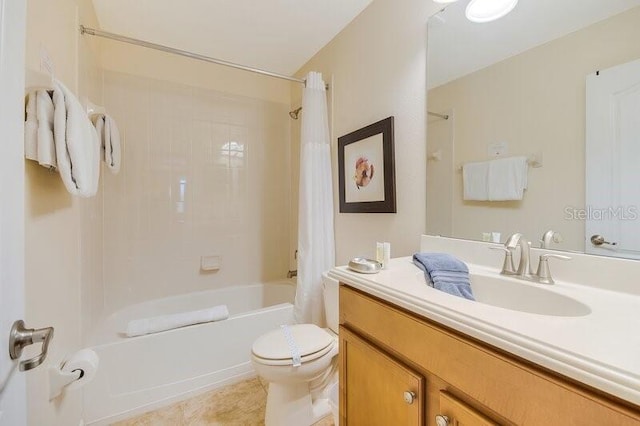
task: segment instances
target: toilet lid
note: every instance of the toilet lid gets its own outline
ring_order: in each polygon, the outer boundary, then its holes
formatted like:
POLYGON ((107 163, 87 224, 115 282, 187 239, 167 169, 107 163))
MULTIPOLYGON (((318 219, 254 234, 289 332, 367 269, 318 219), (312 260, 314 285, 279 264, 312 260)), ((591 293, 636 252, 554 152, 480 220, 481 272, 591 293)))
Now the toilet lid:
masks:
MULTIPOLYGON (((313 324, 296 324, 287 327, 294 343, 298 349, 299 355, 307 360, 310 360, 308 356, 317 353, 324 353, 326 348, 333 344, 335 339, 331 335, 321 328, 313 324)), ((252 349, 253 354, 258 357, 265 360, 292 360, 292 351, 285 332, 282 328, 278 328, 259 337, 254 343, 252 349)))

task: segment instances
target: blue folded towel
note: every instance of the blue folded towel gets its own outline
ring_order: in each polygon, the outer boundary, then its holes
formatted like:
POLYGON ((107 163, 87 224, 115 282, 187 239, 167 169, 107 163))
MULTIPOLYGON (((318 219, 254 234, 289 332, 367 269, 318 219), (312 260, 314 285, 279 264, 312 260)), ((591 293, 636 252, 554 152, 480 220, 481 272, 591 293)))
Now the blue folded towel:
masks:
POLYGON ((468 269, 465 263, 446 253, 416 253, 413 257, 414 264, 424 271, 426 280, 429 285, 439 290, 455 296, 462 297, 471 300, 475 300, 472 291, 469 278, 468 269))

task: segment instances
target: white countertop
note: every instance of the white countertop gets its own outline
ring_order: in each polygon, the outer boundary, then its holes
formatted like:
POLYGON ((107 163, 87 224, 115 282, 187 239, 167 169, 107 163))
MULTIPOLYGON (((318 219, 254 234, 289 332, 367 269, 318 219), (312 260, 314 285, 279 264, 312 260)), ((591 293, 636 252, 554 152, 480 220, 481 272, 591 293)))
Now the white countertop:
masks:
MULTIPOLYGON (((430 319, 501 349, 633 403, 640 406, 640 296, 636 295, 563 282, 557 282, 552 286, 532 283, 528 285, 543 286, 547 290, 568 296, 585 304, 592 312, 584 316, 570 317, 548 316, 522 312, 501 308, 453 296, 430 287, 422 279, 422 271, 412 263, 411 257, 392 259, 388 268, 376 274, 362 274, 351 271, 345 267, 335 267, 328 275, 348 285, 408 310, 422 317, 430 319)), ((498 269, 469 264, 470 273, 499 275, 498 269)))

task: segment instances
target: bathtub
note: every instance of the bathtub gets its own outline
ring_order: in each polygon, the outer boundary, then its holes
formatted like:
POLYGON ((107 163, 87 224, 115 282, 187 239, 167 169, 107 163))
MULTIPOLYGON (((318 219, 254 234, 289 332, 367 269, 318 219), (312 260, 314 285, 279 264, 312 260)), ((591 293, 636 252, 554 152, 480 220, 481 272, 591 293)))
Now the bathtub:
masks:
POLYGON ((100 358, 99 368, 93 380, 84 387, 84 418, 86 424, 95 425, 107 424, 184 399, 202 392, 255 376, 250 360, 251 345, 258 336, 283 324, 291 324, 293 320, 293 303, 296 285, 291 281, 278 281, 268 283, 231 287, 155 300, 130 306, 108 317, 93 335, 92 348, 100 358), (130 320, 205 308, 225 303, 229 307, 230 316, 227 320, 190 326, 149 335, 128 338, 120 334, 130 320))

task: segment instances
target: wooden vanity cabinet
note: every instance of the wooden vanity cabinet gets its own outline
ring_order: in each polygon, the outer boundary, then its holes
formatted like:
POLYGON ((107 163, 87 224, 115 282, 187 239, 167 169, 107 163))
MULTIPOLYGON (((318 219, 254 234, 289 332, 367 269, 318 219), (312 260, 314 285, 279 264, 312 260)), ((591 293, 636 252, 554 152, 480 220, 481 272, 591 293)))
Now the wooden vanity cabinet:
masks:
POLYGON ((640 407, 625 402, 447 328, 340 283, 340 406, 341 426, 415 426, 556 425, 640 425, 640 407))
POLYGON ((424 425, 424 380, 422 376, 361 339, 341 326, 340 331, 340 354, 342 367, 340 381, 343 394, 341 401, 342 425, 388 426, 393 425, 401 426, 424 425))

